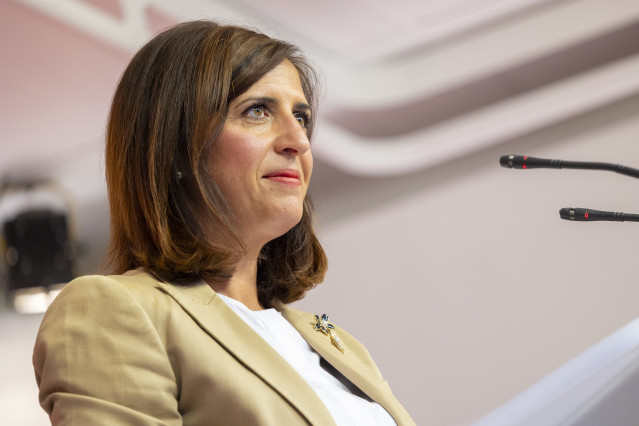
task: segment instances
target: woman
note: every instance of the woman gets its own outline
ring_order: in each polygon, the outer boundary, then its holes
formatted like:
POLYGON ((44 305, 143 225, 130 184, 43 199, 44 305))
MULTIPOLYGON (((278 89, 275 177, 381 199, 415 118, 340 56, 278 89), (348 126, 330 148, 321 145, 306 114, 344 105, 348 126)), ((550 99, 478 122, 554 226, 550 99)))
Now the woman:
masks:
POLYGON ((125 71, 114 96, 107 132, 106 165, 112 232, 110 257, 115 275, 82 277, 68 284, 46 313, 35 344, 34 363, 42 404, 54 424, 179 425, 413 424, 412 420, 393 395, 364 347, 347 333, 322 318, 287 307, 324 278, 326 257, 312 230, 312 211, 306 193, 312 170, 310 144, 316 100, 314 72, 294 46, 242 28, 200 21, 179 25, 157 36, 139 51, 125 71))

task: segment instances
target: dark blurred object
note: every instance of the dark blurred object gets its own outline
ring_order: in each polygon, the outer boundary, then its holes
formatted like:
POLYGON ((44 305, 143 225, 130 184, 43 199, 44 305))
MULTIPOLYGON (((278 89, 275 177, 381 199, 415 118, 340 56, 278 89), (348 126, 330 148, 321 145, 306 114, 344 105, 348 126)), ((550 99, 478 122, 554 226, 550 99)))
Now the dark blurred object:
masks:
POLYGON ((16 312, 23 313, 43 313, 65 284, 73 279, 74 244, 70 211, 73 207, 72 198, 67 190, 54 180, 44 178, 7 176, 0 181, 0 219, 2 234, 0 240, 2 244, 0 267, 1 300, 9 301, 16 312))
POLYGON ((35 209, 21 212, 14 218, 4 223, 4 234, 6 245, 5 255, 8 268, 8 282, 10 291, 18 290, 33 287, 47 287, 53 284, 65 283, 73 279, 73 250, 68 234, 68 223, 66 214, 45 209, 35 209))

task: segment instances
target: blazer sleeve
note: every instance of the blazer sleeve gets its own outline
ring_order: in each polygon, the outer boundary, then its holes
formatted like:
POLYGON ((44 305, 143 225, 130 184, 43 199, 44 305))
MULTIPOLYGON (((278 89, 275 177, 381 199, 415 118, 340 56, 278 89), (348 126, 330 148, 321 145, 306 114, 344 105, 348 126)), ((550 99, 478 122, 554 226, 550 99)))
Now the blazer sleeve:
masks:
POLYGON ((175 376, 161 338, 145 310, 128 288, 111 278, 102 276, 90 276, 77 279, 68 284, 58 296, 45 315, 36 339, 33 360, 41 405, 49 415, 53 425, 181 425, 182 421, 178 408, 178 389, 175 376))

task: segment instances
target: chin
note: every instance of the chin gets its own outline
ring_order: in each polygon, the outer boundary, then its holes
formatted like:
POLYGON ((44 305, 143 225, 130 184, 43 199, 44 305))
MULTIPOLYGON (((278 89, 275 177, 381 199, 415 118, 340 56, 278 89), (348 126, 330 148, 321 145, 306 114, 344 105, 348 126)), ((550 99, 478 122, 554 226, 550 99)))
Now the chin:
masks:
POLYGON ((302 217, 303 212, 301 209, 293 214, 290 212, 279 217, 278 223, 273 225, 272 229, 277 229, 278 233, 274 238, 276 238, 283 235, 299 223, 302 217))

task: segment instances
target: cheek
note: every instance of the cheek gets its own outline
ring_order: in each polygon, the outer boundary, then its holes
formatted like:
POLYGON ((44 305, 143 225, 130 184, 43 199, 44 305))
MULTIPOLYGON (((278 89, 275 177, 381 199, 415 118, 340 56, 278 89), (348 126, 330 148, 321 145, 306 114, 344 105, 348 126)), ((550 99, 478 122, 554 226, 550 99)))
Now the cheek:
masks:
POLYGON ((263 149, 257 138, 245 134, 241 132, 235 132, 227 130, 222 132, 215 143, 212 152, 211 164, 213 168, 212 170, 214 174, 223 173, 227 179, 230 178, 229 173, 237 176, 239 174, 255 172, 255 169, 259 164, 263 149))

